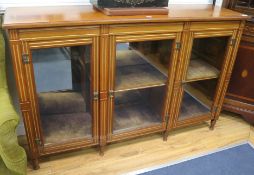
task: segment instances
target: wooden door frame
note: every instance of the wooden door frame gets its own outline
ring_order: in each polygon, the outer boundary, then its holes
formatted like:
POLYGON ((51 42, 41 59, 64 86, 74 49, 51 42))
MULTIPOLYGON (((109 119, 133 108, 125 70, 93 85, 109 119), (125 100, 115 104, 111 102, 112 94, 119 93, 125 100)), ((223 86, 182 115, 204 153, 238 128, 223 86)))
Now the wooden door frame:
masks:
MULTIPOLYGON (((109 43, 110 47, 108 64, 109 66, 109 70, 108 74, 109 76, 108 80, 109 84, 108 85, 108 89, 109 93, 114 91, 115 85, 114 87, 115 77, 115 70, 116 44, 119 43, 129 42, 136 41, 148 41, 161 40, 165 40, 169 39, 174 40, 172 51, 171 60, 169 67, 170 67, 168 75, 167 89, 167 93, 165 98, 164 107, 164 114, 162 117, 162 123, 159 125, 149 127, 132 131, 122 133, 114 135, 112 130, 113 126, 113 116, 114 100, 114 96, 109 96, 108 100, 108 104, 107 123, 106 122, 107 128, 107 143, 113 142, 125 139, 134 138, 139 136, 153 133, 158 132, 165 132, 166 128, 167 118, 168 114, 168 110, 170 106, 171 94, 173 91, 173 85, 174 81, 175 69, 179 55, 179 50, 176 49, 176 43, 180 42, 181 38, 181 31, 159 31, 159 33, 156 29, 149 32, 145 32, 137 34, 134 30, 132 34, 129 30, 126 34, 121 33, 122 29, 119 33, 111 33, 109 36, 109 43)), ((128 24, 127 27, 128 30, 128 24)))
POLYGON ((92 127, 93 139, 79 141, 72 143, 55 145, 43 147, 43 139, 42 130, 40 124, 39 112, 33 69, 31 49, 60 47, 87 45, 91 45, 92 52, 91 52, 93 59, 91 59, 92 65, 92 69, 91 70, 93 75, 92 88, 95 92, 99 92, 99 26, 89 26, 87 27, 64 27, 60 29, 58 28, 43 28, 39 30, 35 29, 23 29, 18 31, 16 30, 9 30, 10 40, 10 44, 12 51, 12 57, 15 69, 15 76, 19 94, 21 110, 23 115, 27 138, 30 152, 30 156, 33 162, 34 169, 39 169, 38 158, 41 156, 77 149, 94 145, 98 145, 99 141, 99 98, 93 98, 93 122, 92 127), (23 60, 25 56, 27 60, 23 60))
MULTIPOLYGON (((221 102, 225 98, 222 98, 223 94, 222 91, 222 87, 225 87, 224 83, 226 79, 226 74, 228 70, 227 67, 232 60, 230 58, 232 54, 234 47, 230 46, 230 40, 236 37, 237 31, 238 33, 238 28, 233 28, 227 27, 227 29, 213 29, 204 31, 196 29, 191 29, 191 24, 186 27, 190 30, 185 33, 183 38, 187 38, 182 42, 193 43, 194 38, 202 38, 220 36, 229 36, 228 44, 224 62, 221 74, 219 80, 217 84, 217 90, 216 90, 214 103, 211 109, 211 115, 209 116, 207 115, 201 116, 196 119, 192 119, 186 122, 180 122, 180 124, 178 120, 182 100, 183 96, 182 81, 184 81, 186 76, 191 54, 192 44, 189 44, 188 47, 185 47, 185 52, 179 65, 178 70, 184 70, 181 72, 177 72, 178 76, 176 78, 176 82, 177 87, 173 95, 175 105, 176 105, 176 109, 171 109, 170 115, 171 113, 170 119, 168 124, 167 133, 165 137, 167 137, 169 130, 179 127, 190 125, 201 122, 207 120, 218 118, 218 114, 217 110, 219 105, 222 106, 221 102)), ((211 27, 212 29, 212 24, 211 27)))
POLYGON ((32 61, 32 50, 37 49, 42 49, 58 47, 66 47, 86 45, 91 45, 91 56, 92 54, 91 65, 92 67, 91 72, 93 79, 91 83, 92 91, 94 92, 98 92, 98 86, 99 82, 97 77, 98 75, 98 68, 93 67, 98 65, 98 56, 96 59, 96 50, 95 46, 97 45, 96 42, 98 42, 98 38, 94 37, 95 38, 89 37, 85 38, 74 38, 70 40, 44 40, 42 45, 41 41, 22 41, 23 50, 23 54, 29 54, 29 64, 25 65, 26 69, 25 70, 26 76, 30 78, 27 85, 29 88, 32 107, 32 114, 37 117, 34 117, 35 121, 35 132, 39 139, 40 139, 41 143, 38 147, 39 147, 39 152, 40 156, 61 152, 84 147, 95 145, 99 142, 98 127, 99 116, 98 115, 98 110, 99 103, 97 99, 92 101, 93 106, 92 127, 93 139, 85 139, 74 141, 70 143, 63 143, 50 145, 44 147, 44 141, 43 132, 41 127, 41 123, 36 89, 36 85, 35 81, 34 72, 32 61))

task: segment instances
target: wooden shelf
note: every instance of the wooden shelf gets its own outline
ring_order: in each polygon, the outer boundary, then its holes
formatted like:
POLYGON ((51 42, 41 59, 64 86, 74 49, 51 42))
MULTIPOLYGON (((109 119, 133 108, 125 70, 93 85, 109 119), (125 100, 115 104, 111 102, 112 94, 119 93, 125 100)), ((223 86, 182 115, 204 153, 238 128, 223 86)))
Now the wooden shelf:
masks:
POLYGON ((92 121, 90 113, 84 113, 59 114, 45 115, 41 115, 41 118, 43 133, 45 141, 45 145, 56 144, 61 143, 70 142, 70 140, 78 140, 88 138, 92 138, 92 121))
POLYGON ((83 139, 92 137, 92 119, 91 115, 88 111, 90 110, 88 104, 84 98, 81 93, 77 92, 69 91, 63 91, 59 92, 38 93, 38 100, 40 112, 40 117, 42 126, 42 130, 44 137, 45 145, 55 144, 69 142, 72 140, 83 139))
POLYGON ((114 120, 113 131, 114 134, 131 131, 138 129, 147 127, 157 125, 161 123, 161 116, 157 113, 154 111, 154 107, 149 105, 150 104, 143 102, 145 101, 140 101, 140 104, 139 102, 133 103, 129 103, 115 106, 114 120))
POLYGON ((146 62, 145 59, 138 54, 137 53, 136 51, 132 50, 128 50, 129 46, 126 46, 122 44, 119 49, 123 49, 121 50, 117 50, 116 53, 116 66, 119 67, 129 66, 132 65, 147 64, 147 60, 146 62))
POLYGON ((184 91, 186 92, 198 101, 204 105, 208 108, 211 108, 212 104, 212 100, 211 97, 210 97, 206 95, 198 89, 193 87, 189 84, 185 84, 184 87, 184 91))
POLYGON ((114 117, 114 123, 113 128, 114 134, 131 131, 138 129, 152 126, 156 125, 161 124, 162 121, 161 112, 163 105, 162 101, 165 88, 159 87, 154 87, 156 88, 142 89, 131 91, 127 91, 115 93, 114 117))
POLYGON ((138 51, 132 50, 134 51, 139 55, 145 60, 153 66, 163 74, 163 75, 168 76, 168 69, 166 65, 161 64, 160 60, 159 62, 159 57, 155 54, 150 54, 146 56, 140 52, 138 51))
POLYGON ((179 118, 178 120, 184 120, 194 118, 202 115, 209 114, 210 110, 210 109, 206 107, 206 106, 199 102, 199 101, 189 94, 185 92, 183 98, 181 106, 179 118))
POLYGON ((144 58, 140 56, 135 52, 131 50, 127 50, 129 51, 120 51, 120 53, 117 53, 117 63, 116 74, 115 91, 117 92, 129 90, 139 89, 152 87, 161 86, 165 85, 168 78, 150 64, 143 59, 144 58))
POLYGON ((187 75, 185 82, 188 82, 202 80, 218 78, 220 73, 220 71, 211 65, 200 59, 191 59, 188 70, 187 75))

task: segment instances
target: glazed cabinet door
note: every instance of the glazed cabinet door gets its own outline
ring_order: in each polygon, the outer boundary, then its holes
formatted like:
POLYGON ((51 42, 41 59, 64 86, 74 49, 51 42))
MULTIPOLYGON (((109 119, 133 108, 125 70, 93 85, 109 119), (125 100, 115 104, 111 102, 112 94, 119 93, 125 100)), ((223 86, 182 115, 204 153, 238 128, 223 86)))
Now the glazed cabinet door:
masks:
POLYGON ((182 29, 182 24, 168 25, 168 24, 157 25, 146 25, 144 26, 112 26, 109 31, 110 35, 109 78, 109 101, 108 138, 108 142, 129 138, 156 132, 163 132, 166 128, 166 121, 168 114, 168 109, 170 101, 170 95, 172 91, 172 84, 174 79, 175 65, 177 61, 179 48, 179 42, 182 34, 177 31, 182 29))
POLYGON ((44 37, 39 37, 40 33, 33 33, 34 38, 30 38, 31 32, 24 32, 23 52, 23 63, 26 67, 25 71, 30 80, 27 85, 30 89, 32 109, 35 125, 35 136, 34 140, 38 147, 41 155, 54 153, 97 144, 99 140, 98 133, 98 111, 99 104, 98 89, 99 85, 98 72, 98 44, 99 40, 94 29, 89 28, 87 29, 66 29, 67 35, 62 35, 53 30, 45 31, 44 37), (89 36, 85 34, 86 30, 94 30, 94 36, 89 36), (45 37, 48 33, 49 37, 45 37), (84 32, 83 37, 81 32, 84 32))
MULTIPOLYGON (((178 69, 178 76, 176 79, 176 85, 178 85, 174 94, 174 102, 176 106, 170 113, 172 114, 169 125, 169 128, 174 128, 189 125, 200 122, 213 119, 216 117, 218 109, 222 104, 225 94, 224 89, 227 88, 226 81, 229 81, 230 75, 229 68, 232 63, 231 59, 234 47, 236 43, 235 38, 238 30, 224 30, 198 31, 198 27, 203 27, 199 24, 194 24, 190 26, 190 33, 186 34, 187 38, 184 42, 188 43, 184 49, 185 53, 179 65, 183 67, 178 69)), ((207 26, 213 28, 218 28, 218 24, 212 24, 207 26)))

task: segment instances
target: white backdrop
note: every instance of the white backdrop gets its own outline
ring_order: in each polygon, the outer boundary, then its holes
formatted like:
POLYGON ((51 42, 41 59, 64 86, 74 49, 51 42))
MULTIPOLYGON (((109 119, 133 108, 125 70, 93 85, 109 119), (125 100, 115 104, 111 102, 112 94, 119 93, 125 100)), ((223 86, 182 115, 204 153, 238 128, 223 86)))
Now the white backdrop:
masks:
MULTIPOLYGON (((89 4, 89 0, 0 0, 0 8, 5 8, 9 6, 37 6, 42 5, 40 6, 53 5, 74 5, 89 4)), ((169 0, 169 4, 211 4, 212 2, 212 0, 169 0)))

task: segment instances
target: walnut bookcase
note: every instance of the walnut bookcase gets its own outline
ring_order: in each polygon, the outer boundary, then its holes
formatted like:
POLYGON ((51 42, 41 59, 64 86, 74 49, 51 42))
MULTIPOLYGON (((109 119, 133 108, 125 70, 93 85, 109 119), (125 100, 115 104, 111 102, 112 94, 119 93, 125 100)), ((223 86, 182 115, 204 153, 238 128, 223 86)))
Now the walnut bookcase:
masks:
POLYGON ((248 17, 236 12, 211 6, 180 6, 170 6, 170 15, 161 15, 149 17, 141 16, 110 17, 96 11, 90 6, 47 7, 25 8, 11 8, 7 9, 4 22, 4 26, 8 34, 12 53, 12 58, 19 95, 20 105, 24 120, 31 160, 35 169, 39 168, 39 158, 48 155, 93 146, 99 146, 102 155, 108 143, 136 137, 158 132, 164 133, 164 140, 166 140, 170 131, 175 128, 211 120, 212 130, 219 116, 231 73, 245 21, 248 17), (71 10, 71 14, 66 12, 71 10))

